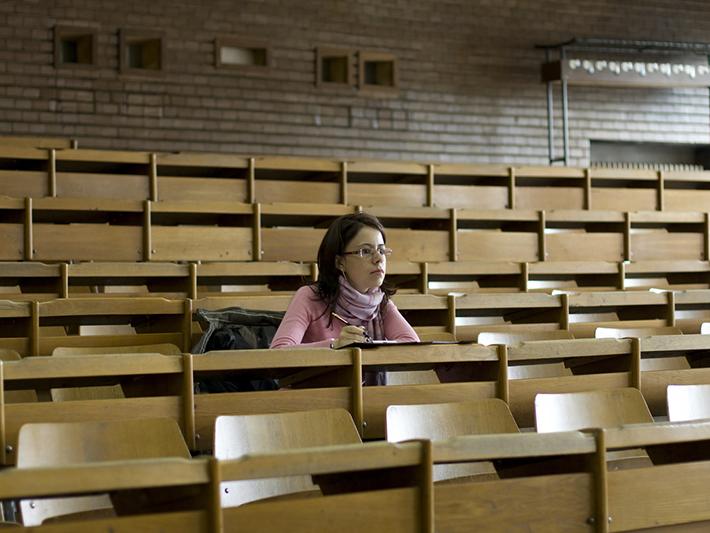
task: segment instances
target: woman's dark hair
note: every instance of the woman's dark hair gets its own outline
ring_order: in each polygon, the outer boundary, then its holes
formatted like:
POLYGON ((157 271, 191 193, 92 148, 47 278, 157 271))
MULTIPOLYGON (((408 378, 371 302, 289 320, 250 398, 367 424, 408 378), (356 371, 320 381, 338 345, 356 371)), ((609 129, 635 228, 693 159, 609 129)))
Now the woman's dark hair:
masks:
MULTIPOLYGON (((386 244, 386 237, 384 228, 380 222, 375 216, 362 212, 340 216, 329 227, 320 245, 317 258, 318 270, 318 280, 313 285, 314 290, 320 299, 326 303, 326 313, 334 311, 340 288, 339 278, 342 274, 336 267, 336 257, 342 254, 349 243, 364 226, 368 226, 380 232, 386 244)), ((381 288, 384 294, 380 307, 380 312, 384 311, 390 296, 397 292, 394 288, 383 284, 381 288)))

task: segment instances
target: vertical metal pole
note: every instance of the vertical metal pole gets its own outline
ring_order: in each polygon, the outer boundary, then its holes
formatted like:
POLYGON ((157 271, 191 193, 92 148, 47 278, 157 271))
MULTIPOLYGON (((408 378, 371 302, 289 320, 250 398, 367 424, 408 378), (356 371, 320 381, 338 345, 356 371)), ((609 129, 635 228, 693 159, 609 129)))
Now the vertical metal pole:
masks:
MULTIPOLYGON (((568 92, 567 81, 563 78, 561 81, 562 103, 563 138, 563 155, 564 165, 568 167, 569 161, 569 135, 568 112, 568 92)), ((560 51, 560 59, 562 63, 566 60, 566 55, 564 47, 560 51)))
MULTIPOLYGON (((553 85, 551 81, 547 81, 547 113, 548 135, 548 151, 549 163, 552 164, 554 159, 554 150, 553 146, 554 138, 553 131, 554 127, 553 118, 553 85)), ((545 49, 545 62, 549 64, 550 58, 550 54, 549 49, 545 49)))

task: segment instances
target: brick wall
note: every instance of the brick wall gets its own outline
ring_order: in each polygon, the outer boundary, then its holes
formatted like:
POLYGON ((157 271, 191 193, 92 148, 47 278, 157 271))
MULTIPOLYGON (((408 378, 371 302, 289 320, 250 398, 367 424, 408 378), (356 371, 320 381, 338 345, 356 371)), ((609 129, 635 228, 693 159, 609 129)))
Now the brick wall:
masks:
MULTIPOLYGON (((538 80, 542 54, 534 45, 581 37, 698 41, 710 40, 710 8, 698 0, 579 0, 575 2, 558 0, 212 0, 203 2, 179 0, 6 0, 0 3, 0 134, 64 136, 79 138, 80 146, 121 149, 210 151, 465 162, 547 163, 547 135, 544 85, 538 80), (337 47, 390 52, 399 58, 400 90, 395 97, 371 97, 350 89, 328 89, 315 87, 315 46, 337 47), (165 73, 158 77, 118 73, 118 29, 146 29, 164 32, 166 48, 165 73), (248 73, 215 68, 213 39, 232 36, 270 41, 274 66, 266 73, 248 73), (98 67, 89 69, 53 67, 53 29, 55 25, 85 25, 98 29, 98 67)), ((573 87, 570 91, 571 164, 588 164, 589 139, 707 143, 709 135, 708 91, 704 89, 599 89, 573 87)))

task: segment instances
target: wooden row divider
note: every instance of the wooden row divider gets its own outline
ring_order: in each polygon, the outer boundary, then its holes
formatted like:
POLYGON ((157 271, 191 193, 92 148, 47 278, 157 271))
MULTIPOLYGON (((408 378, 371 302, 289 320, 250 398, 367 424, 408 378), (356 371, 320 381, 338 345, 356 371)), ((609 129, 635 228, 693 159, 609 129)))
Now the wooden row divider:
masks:
POLYGON ((528 262, 521 262, 520 265, 520 273, 521 277, 520 284, 520 290, 523 292, 529 292, 529 270, 530 270, 528 262))
POLYGON ((545 211, 538 211, 538 260, 542 262, 547 261, 548 255, 546 243, 546 237, 545 233, 546 219, 545 211))
POLYGON ((498 363, 498 374, 496 396, 507 404, 510 404, 508 369, 508 346, 504 344, 497 345, 498 363))
POLYGON ((190 449, 197 449, 197 438, 195 426, 195 409, 194 386, 194 373, 193 356, 190 352, 183 353, 183 392, 182 396, 183 406, 183 422, 185 439, 187 444, 190 449))
POLYGON ((451 209, 450 208, 449 217, 450 222, 449 227, 449 259, 452 261, 456 261, 458 258, 458 232, 457 230, 458 222, 457 210, 455 208, 451 209))
POLYGON ((351 387, 352 398, 351 401, 351 413, 356 427, 361 437, 365 434, 366 422, 364 419, 364 409, 363 386, 362 382, 363 378, 362 365, 362 350, 359 348, 350 348, 352 364, 351 387))
POLYGON ((144 203, 143 218, 143 261, 151 261, 152 256, 155 252, 152 241, 152 224, 151 217, 152 210, 150 201, 146 200, 144 203))
POLYGON ((157 159, 157 154, 152 152, 149 156, 149 192, 150 200, 154 202, 159 201, 158 190, 158 182, 157 159))
POLYGON ((629 212, 625 212, 624 215, 623 247, 623 261, 631 261, 632 252, 631 247, 631 218, 629 212))
POLYGON ((6 441, 6 427, 5 406, 4 377, 4 362, 0 359, 0 465, 4 465, 7 464, 7 454, 13 451, 8 449, 8 445, 6 441))
POLYGON ((516 208, 516 194, 515 196, 516 188, 516 171, 514 167, 508 167, 508 208, 512 210, 516 208))
POLYGON ((584 168, 584 178, 585 182, 584 189, 584 207, 587 211, 592 209, 592 182, 591 173, 589 168, 584 168))
POLYGON ((427 167, 426 197, 426 207, 434 207, 435 192, 434 191, 435 187, 434 182, 434 177, 435 173, 433 164, 429 164, 427 167))
POLYGON ((247 203, 256 203, 256 197, 255 174, 255 158, 254 157, 248 159, 247 189, 246 193, 247 203))
POLYGON ((57 184, 56 161, 56 149, 52 148, 48 150, 48 192, 50 197, 58 197, 57 184))
POLYGON ((33 226, 33 199, 28 197, 24 201, 24 253, 23 255, 25 260, 30 261, 34 259, 33 226))
POLYGON ((347 161, 342 161, 340 165, 339 181, 340 187, 340 191, 339 198, 341 204, 346 205, 348 204, 347 185, 347 173, 348 165, 347 161))
POLYGON ((222 474, 221 469, 221 461, 214 457, 210 457, 209 462, 209 469, 210 475, 209 494, 207 498, 209 508, 208 517, 209 528, 212 533, 222 533, 224 530, 224 524, 223 511, 221 503, 221 496, 222 492, 221 487, 222 474))
POLYGON ((656 200, 656 209, 659 211, 664 211, 664 204, 665 178, 664 173, 661 169, 656 172, 657 177, 656 200))

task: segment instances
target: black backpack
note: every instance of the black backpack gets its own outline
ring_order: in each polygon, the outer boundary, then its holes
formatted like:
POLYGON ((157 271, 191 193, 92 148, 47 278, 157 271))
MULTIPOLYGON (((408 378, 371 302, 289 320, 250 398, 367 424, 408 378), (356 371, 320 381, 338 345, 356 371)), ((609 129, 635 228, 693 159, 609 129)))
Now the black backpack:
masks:
MULTIPOLYGON (((203 335, 192 349, 193 355, 215 350, 236 350, 268 348, 284 315, 283 312, 266 311, 245 309, 238 307, 232 307, 213 311, 201 309, 196 310, 196 316, 204 331, 203 335)), ((195 391, 199 393, 208 393, 274 390, 279 389, 278 380, 267 378, 250 379, 239 376, 214 378, 200 380, 195 383, 195 391)))

